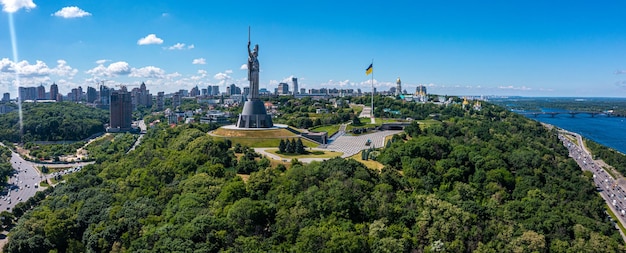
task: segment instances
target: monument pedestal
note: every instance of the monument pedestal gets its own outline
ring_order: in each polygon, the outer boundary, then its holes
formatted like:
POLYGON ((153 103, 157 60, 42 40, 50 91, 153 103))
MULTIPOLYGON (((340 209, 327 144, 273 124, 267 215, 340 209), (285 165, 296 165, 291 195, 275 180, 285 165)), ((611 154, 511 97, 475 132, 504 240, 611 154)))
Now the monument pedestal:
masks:
POLYGON ((236 126, 239 128, 269 128, 273 127, 272 116, 267 114, 264 104, 261 100, 257 99, 253 100, 249 100, 245 102, 243 108, 242 112, 239 116, 238 121, 236 126))

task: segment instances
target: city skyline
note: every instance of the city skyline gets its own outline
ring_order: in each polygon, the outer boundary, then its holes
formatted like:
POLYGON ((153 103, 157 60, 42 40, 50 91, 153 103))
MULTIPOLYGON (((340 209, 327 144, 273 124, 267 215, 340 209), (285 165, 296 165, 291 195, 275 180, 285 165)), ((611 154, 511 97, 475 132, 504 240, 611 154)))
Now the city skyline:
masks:
POLYGON ((626 18, 620 13, 626 4, 618 1, 599 4, 580 2, 489 2, 483 3, 402 1, 384 4, 359 1, 295 3, 290 1, 221 3, 124 1, 62 1, 2 0, 1 20, 8 20, 11 12, 14 20, 18 57, 17 64, 13 58, 9 25, 0 25, 0 64, 0 92, 17 93, 14 71, 19 68, 21 86, 59 85, 59 92, 66 95, 71 88, 93 86, 104 81, 106 85, 146 83, 149 90, 170 92, 218 84, 223 91, 227 85, 247 86, 246 53, 247 27, 252 26, 251 39, 253 44, 259 44, 261 67, 260 88, 272 90, 282 82, 291 83, 291 77, 297 77, 299 87, 307 89, 326 88, 370 90, 371 80, 364 70, 373 60, 375 87, 382 92, 395 87, 398 76, 403 80, 402 88, 410 91, 419 85, 425 85, 432 93, 446 95, 573 96, 594 96, 619 97, 626 94, 626 34, 621 28, 626 18))

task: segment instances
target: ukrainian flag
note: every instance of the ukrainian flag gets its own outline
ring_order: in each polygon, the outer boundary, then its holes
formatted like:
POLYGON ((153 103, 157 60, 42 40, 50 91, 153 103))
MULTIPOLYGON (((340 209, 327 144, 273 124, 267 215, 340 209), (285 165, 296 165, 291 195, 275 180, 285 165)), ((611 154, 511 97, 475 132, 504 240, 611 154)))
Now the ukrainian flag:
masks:
POLYGON ((373 64, 374 63, 370 64, 368 68, 366 70, 366 75, 368 75, 372 73, 373 71, 373 64))

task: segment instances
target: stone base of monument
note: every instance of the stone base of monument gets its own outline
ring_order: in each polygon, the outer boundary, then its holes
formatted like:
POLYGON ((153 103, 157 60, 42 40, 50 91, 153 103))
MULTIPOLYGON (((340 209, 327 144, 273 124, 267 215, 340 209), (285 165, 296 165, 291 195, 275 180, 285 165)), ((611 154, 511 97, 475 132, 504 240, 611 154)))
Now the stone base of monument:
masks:
POLYGON ((254 100, 249 100, 245 102, 243 108, 242 112, 239 117, 236 127, 241 128, 272 128, 273 124, 271 116, 267 114, 264 104, 261 100, 256 99, 254 100))

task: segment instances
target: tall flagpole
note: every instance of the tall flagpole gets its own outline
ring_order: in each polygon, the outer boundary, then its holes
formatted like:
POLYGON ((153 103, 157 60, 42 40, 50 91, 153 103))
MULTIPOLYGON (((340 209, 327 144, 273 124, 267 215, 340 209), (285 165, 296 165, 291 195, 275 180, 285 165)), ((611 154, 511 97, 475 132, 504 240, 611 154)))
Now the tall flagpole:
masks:
POLYGON ((372 67, 372 71, 371 88, 371 93, 372 91, 371 100, 371 118, 375 123, 374 106, 374 77, 373 62, 373 58, 371 63, 372 67))

